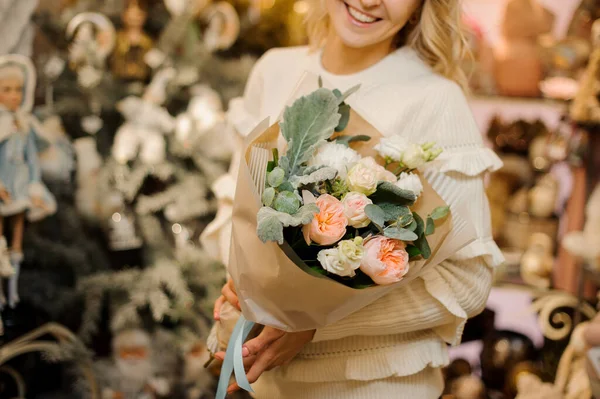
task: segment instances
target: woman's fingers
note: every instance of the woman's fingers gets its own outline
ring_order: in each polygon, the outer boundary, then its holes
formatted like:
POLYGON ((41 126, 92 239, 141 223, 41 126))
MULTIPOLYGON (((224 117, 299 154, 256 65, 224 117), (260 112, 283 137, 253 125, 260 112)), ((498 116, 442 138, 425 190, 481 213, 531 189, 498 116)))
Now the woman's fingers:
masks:
POLYGON ((255 338, 249 341, 244 344, 242 354, 244 357, 261 354, 264 351, 274 342, 286 334, 284 331, 269 327, 265 327, 259 335, 255 338))
POLYGON ((236 293, 231 288, 229 284, 227 284, 223 286, 222 290, 222 294, 230 304, 239 310, 241 310, 239 303, 239 301, 236 293))
POLYGON ((226 298, 222 295, 215 301, 213 312, 213 316, 216 321, 220 320, 220 313, 222 305, 226 302, 226 298))

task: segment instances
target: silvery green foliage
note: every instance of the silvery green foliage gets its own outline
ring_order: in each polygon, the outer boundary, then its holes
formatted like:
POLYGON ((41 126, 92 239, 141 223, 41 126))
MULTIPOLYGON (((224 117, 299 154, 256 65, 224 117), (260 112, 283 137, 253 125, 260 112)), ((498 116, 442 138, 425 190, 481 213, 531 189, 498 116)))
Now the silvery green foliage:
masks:
POLYGON ((322 88, 310 94, 295 101, 292 106, 286 108, 283 119, 280 125, 282 134, 288 143, 288 149, 285 156, 280 158, 280 165, 286 172, 289 177, 297 174, 302 164, 308 161, 313 154, 316 148, 331 136, 341 117, 338 112, 338 98, 329 90, 322 88))
POLYGON ((315 214, 319 212, 319 207, 315 204, 308 204, 301 207, 296 214, 292 215, 267 207, 262 207, 259 211, 257 217, 258 223, 257 230, 258 236, 263 242, 276 241, 281 245, 284 241, 283 231, 284 227, 305 225, 311 222, 315 214))
POLYGON ((262 200, 262 201, 264 205, 270 207, 272 204, 275 198, 276 192, 274 188, 272 187, 267 187, 263 193, 262 200))
POLYGON ((284 191, 279 193, 278 193, 274 201, 273 206, 274 209, 280 212, 283 212, 292 215, 296 214, 300 208, 301 202, 295 193, 288 191, 284 191))
POLYGON ((307 170, 303 176, 292 176, 289 181, 296 187, 329 180, 333 180, 337 175, 337 169, 330 167, 321 167, 313 171, 313 169, 307 170))
POLYGON ((285 172, 282 168, 278 167, 277 167, 267 174, 267 182, 270 187, 278 188, 280 185, 284 183, 285 176, 285 172))

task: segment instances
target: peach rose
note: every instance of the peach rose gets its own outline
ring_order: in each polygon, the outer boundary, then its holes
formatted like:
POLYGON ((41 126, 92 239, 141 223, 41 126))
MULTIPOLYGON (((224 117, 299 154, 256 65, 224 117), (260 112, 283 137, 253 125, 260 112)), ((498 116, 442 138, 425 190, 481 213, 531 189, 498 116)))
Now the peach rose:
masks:
POLYGON ((338 199, 328 194, 320 195, 316 200, 316 204, 319 208, 320 212, 315 216, 311 222, 303 227, 303 235, 308 245, 313 241, 320 245, 326 246, 335 244, 338 241, 346 234, 346 230, 348 223, 347 219, 344 213, 344 206, 338 199))
POLYGON ((343 197, 342 203, 344 206, 344 212, 350 226, 357 228, 363 228, 368 226, 371 222, 365 213, 365 207, 368 205, 374 203, 368 197, 361 193, 355 192, 349 192, 343 197))
POLYGON ((377 285, 388 285, 400 281, 405 276, 409 269, 409 254, 405 251, 406 246, 404 242, 382 236, 377 236, 367 241, 364 245, 365 249, 365 254, 361 263, 361 270, 370 277, 377 285))

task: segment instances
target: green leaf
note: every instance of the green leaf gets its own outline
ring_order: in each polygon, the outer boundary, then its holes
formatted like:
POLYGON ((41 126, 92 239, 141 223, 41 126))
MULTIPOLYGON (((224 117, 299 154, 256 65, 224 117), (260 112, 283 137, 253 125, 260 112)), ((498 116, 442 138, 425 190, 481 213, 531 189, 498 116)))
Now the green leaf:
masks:
POLYGON ((435 230, 435 225, 434 221, 431 217, 427 217, 425 232, 425 235, 428 236, 434 234, 435 230))
POLYGON ((284 241, 283 231, 284 227, 305 225, 311 222, 315 215, 320 211, 316 204, 309 204, 301 207, 296 214, 292 215, 277 211, 269 207, 262 207, 257 214, 257 233, 262 242, 275 241, 281 245, 284 241))
POLYGON ((269 161, 267 164, 267 173, 273 171, 277 165, 275 161, 269 161))
POLYGON ((398 218, 398 225, 401 227, 406 228, 406 227, 411 225, 414 220, 414 218, 411 213, 409 213, 404 215, 403 215, 398 218))
POLYGON ((409 230, 403 228, 397 227, 389 227, 384 230, 384 234, 386 237, 404 241, 414 241, 418 239, 418 236, 413 232, 409 230))
POLYGON ((331 180, 335 179, 338 173, 336 169, 331 167, 323 167, 316 170, 307 175, 301 176, 293 176, 289 181, 296 187, 324 181, 331 180))
POLYGON ((409 224, 406 228, 414 232, 418 226, 417 222, 414 220, 414 216, 413 219, 413 220, 410 225, 409 224))
POLYGON ((301 203, 299 198, 295 193, 287 191, 278 193, 273 203, 273 206, 277 211, 286 213, 292 215, 296 213, 300 207, 301 203))
POLYGON ((370 196, 373 202, 377 204, 382 203, 386 203, 405 206, 410 206, 414 204, 417 198, 416 194, 413 191, 402 189, 389 182, 379 182, 376 192, 370 196))
MULTIPOLYGON (((402 217, 406 215, 410 215, 411 213, 410 209, 406 206, 401 206, 388 203, 383 203, 378 205, 384 210, 386 216, 385 218, 387 222, 395 221, 402 217)), ((412 221, 412 216, 411 219, 412 221)))
POLYGON ((373 204, 370 204, 365 207, 365 213, 370 220, 376 225, 382 228, 385 224, 385 213, 383 209, 378 206, 373 204))
POLYGON ((407 253, 409 254, 409 258, 413 258, 422 255, 419 249, 416 247, 412 245, 408 245, 406 248, 407 253))
POLYGON ((422 218, 417 213, 413 213, 413 216, 415 221, 417 225, 414 231, 416 235, 417 234, 420 238, 424 233, 425 229, 425 225, 422 218))
POLYGON ((333 89, 332 92, 336 97, 336 98, 340 99, 343 95, 341 91, 338 89, 333 89))
POLYGON ((321 88, 323 87, 323 81, 321 76, 319 76, 318 79, 318 87, 321 88))
POLYGON ((340 113, 340 119, 337 126, 334 128, 335 132, 340 132, 344 130, 347 126, 349 122, 350 118, 350 106, 344 103, 343 103, 339 106, 338 111, 339 115, 340 113))
POLYGON ((272 149, 273 161, 276 167, 278 166, 279 154, 277 147, 272 149))
POLYGON ((281 192, 293 192, 295 191, 295 187, 288 181, 286 181, 278 187, 278 191, 281 192))
POLYGON ((275 189, 272 187, 267 187, 263 193, 262 199, 263 205, 270 207, 272 204, 275 197, 276 193, 275 189))
POLYGON ((444 206, 442 207, 438 207, 433 210, 430 216, 434 221, 437 220, 444 218, 449 214, 450 210, 448 206, 444 206))
POLYGON ((354 86, 342 94, 338 98, 339 104, 340 104, 344 103, 346 99, 359 90, 361 85, 359 84, 355 86, 354 86))
POLYGON ((365 142, 369 141, 372 137, 365 135, 358 135, 354 136, 348 135, 340 135, 342 136, 338 136, 334 139, 337 144, 341 144, 344 145, 349 146, 350 143, 354 142, 358 142, 360 141, 365 142))
POLYGON ((275 167, 267 176, 267 182, 270 187, 278 188, 284 181, 285 179, 285 172, 282 168, 278 167, 275 167))
POLYGON ((286 155, 286 171, 289 176, 296 175, 299 167, 311 157, 318 145, 329 138, 333 133, 340 120, 340 115, 338 111, 338 100, 330 90, 322 88, 297 100, 285 110, 283 120, 280 125, 282 134, 288 143, 288 149, 286 155))
POLYGON ((423 235, 413 242, 414 244, 419 250, 424 259, 428 259, 431 255, 431 251, 430 247, 425 235, 423 235))
POLYGON ((424 259, 428 259, 431 255, 431 250, 425 235, 425 226, 423 221, 421 217, 417 213, 413 213, 413 215, 417 224, 417 227, 414 232, 419 238, 412 243, 419 249, 424 259))

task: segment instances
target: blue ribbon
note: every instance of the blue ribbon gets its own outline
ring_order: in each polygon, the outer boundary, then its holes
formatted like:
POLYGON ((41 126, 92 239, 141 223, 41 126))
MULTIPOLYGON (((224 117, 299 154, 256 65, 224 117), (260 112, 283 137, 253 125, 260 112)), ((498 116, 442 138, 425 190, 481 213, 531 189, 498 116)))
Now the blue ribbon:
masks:
POLYGON ((243 363, 242 348, 244 343, 255 324, 245 319, 243 315, 240 315, 230 338, 227 348, 225 358, 222 365, 221 372, 216 395, 216 399, 225 399, 227 394, 227 390, 232 375, 235 374, 236 381, 239 387, 249 392, 253 391, 247 378, 243 363))

